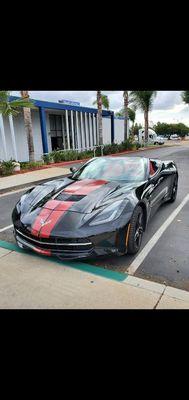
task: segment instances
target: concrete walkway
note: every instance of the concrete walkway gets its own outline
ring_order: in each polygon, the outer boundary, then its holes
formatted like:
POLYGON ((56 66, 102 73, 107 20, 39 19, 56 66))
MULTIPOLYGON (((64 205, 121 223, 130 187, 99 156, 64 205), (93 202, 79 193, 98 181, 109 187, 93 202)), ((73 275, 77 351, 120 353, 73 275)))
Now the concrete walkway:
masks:
POLYGON ((10 190, 19 186, 26 185, 43 180, 50 179, 55 179, 59 177, 67 174, 71 172, 69 168, 58 167, 54 167, 52 168, 43 169, 39 170, 25 173, 16 175, 11 175, 0 179, 0 193, 6 190, 10 190))
POLYGON ((100 276, 101 270, 97 268, 88 265, 88 271, 84 270, 87 264, 77 263, 56 262, 47 258, 19 251, 14 251, 10 249, 0 248, 0 309, 189 309, 189 292, 180 290, 153 282, 125 275, 122 276, 121 280, 110 276, 110 271, 104 269, 104 276, 100 276))

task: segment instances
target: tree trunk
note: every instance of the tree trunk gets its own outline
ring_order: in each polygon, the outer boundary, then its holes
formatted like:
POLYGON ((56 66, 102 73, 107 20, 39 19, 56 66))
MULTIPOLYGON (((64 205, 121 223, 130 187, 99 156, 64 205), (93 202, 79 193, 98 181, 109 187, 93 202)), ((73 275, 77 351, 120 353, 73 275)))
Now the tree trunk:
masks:
POLYGON ((98 143, 96 144, 102 145, 103 143, 103 139, 102 122, 102 100, 101 91, 97 91, 97 99, 98 115, 98 143))
MULTIPOLYGON (((29 162, 31 162, 35 161, 34 152, 33 132, 32 125, 31 115, 31 111, 30 108, 28 108, 24 107, 23 110, 24 117, 24 121, 27 138, 29 155, 29 162)), ((29 101, 29 96, 28 91, 21 91, 21 95, 23 99, 27 100, 28 99, 29 101)))
POLYGON ((149 143, 148 142, 148 110, 145 110, 144 113, 145 129, 145 134, 144 136, 145 144, 149 143))
POLYGON ((125 142, 128 138, 128 91, 124 91, 124 140, 125 142))
POLYGON ((132 130, 132 137, 134 140, 134 123, 133 121, 132 130))

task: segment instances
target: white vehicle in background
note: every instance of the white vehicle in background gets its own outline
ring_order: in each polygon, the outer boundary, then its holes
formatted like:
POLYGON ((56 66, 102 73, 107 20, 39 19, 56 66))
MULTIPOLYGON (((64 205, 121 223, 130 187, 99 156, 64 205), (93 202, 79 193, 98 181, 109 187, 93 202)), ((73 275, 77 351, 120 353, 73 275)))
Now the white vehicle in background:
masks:
MULTIPOLYGON (((161 145, 164 144, 164 138, 160 136, 157 136, 156 132, 154 130, 150 129, 148 129, 148 143, 151 144, 155 144, 153 145, 157 144, 161 145)), ((145 132, 144 134, 145 130, 144 129, 140 129, 139 132, 139 142, 140 144, 144 144, 144 140, 145 132)))
POLYGON ((172 134, 170 137, 171 140, 181 140, 180 136, 179 136, 176 134, 172 134))

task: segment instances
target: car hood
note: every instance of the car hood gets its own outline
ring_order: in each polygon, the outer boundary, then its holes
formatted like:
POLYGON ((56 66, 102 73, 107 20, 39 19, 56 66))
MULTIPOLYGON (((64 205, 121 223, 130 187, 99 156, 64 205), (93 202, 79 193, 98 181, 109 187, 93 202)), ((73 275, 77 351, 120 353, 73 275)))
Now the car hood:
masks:
POLYGON ((81 181, 74 181, 66 177, 64 180, 60 180, 52 181, 42 185, 37 186, 32 190, 23 195, 20 201, 20 209, 22 214, 31 213, 37 208, 47 208, 58 205, 58 210, 66 210, 70 212, 76 212, 84 214, 87 214, 100 207, 127 195, 131 193, 133 189, 141 185, 141 183, 127 183, 121 184, 118 182, 112 182, 101 180, 86 179, 81 181), (66 207, 69 202, 70 207, 66 207))

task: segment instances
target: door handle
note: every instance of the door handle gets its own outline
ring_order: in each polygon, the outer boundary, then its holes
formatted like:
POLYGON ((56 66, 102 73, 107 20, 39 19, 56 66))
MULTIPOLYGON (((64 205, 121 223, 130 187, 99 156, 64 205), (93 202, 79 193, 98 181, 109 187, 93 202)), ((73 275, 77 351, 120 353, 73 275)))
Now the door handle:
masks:
POLYGON ((162 177, 161 176, 158 180, 158 184, 163 181, 164 178, 162 177))

